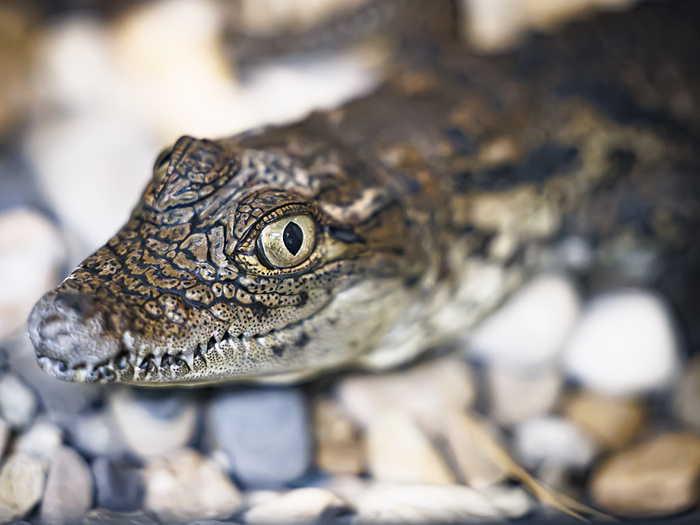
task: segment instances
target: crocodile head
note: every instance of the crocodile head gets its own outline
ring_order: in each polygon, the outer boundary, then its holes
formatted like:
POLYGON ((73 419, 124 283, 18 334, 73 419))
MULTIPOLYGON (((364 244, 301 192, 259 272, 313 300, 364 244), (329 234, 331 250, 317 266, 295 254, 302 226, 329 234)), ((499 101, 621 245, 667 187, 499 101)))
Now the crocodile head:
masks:
POLYGON ((422 256, 415 252, 419 244, 399 201, 372 167, 345 160, 341 150, 311 144, 271 145, 257 136, 221 141, 196 140, 185 136, 157 159, 152 178, 126 226, 35 305, 29 320, 29 333, 41 365, 50 375, 70 381, 167 384, 200 383, 243 378, 295 378, 346 364, 374 347, 406 307, 408 291, 422 270, 422 256))

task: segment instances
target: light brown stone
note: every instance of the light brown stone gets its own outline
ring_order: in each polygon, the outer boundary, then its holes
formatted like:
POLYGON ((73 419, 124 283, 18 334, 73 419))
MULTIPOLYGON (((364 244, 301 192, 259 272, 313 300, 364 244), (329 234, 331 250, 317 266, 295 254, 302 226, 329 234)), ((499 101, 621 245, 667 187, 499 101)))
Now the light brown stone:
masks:
POLYGON ((372 423, 367 430, 367 454, 369 470, 376 480, 403 483, 415 483, 445 485, 455 483, 454 476, 427 436, 409 415, 401 412, 388 414, 372 423))
POLYGON ((45 468, 41 459, 19 453, 14 453, 7 458, 0 471, 0 522, 12 521, 24 517, 36 504, 42 496, 45 478, 45 468))
POLYGON ((656 438, 612 456, 594 473, 591 484, 591 492, 596 504, 604 510, 621 516, 632 517, 663 517, 687 510, 696 504, 700 495, 697 489, 697 484, 700 472, 700 437, 688 434, 668 434, 656 438))
MULTIPOLYGON (((492 486, 504 480, 508 473, 503 467, 496 464, 486 453, 480 445, 478 436, 474 435, 472 424, 467 420, 468 416, 463 413, 455 413, 450 416, 447 432, 445 436, 447 444, 450 449, 456 468, 462 479, 469 486, 479 490, 492 486)), ((484 431, 493 437, 496 442, 501 442, 501 437, 494 426, 485 426, 484 431)), ((475 421, 476 425, 482 422, 475 421)))
POLYGON ((224 473, 211 460, 190 449, 183 449, 169 453, 168 458, 160 458, 150 461, 145 471, 146 489, 145 509, 155 513, 162 522, 187 522, 200 519, 226 519, 241 506, 241 498, 239 492, 224 473))
POLYGON ((342 381, 338 387, 338 393, 341 404, 350 416, 360 424, 365 426, 388 413, 400 411, 411 414, 429 433, 440 432, 444 427, 444 417, 448 413, 469 408, 475 399, 476 392, 469 368, 459 357, 451 357, 426 363, 403 371, 383 374, 352 376, 342 381))
POLYGON ((354 424, 336 403, 327 399, 321 399, 314 405, 314 423, 316 438, 316 463, 321 469, 334 474, 360 474, 364 468, 364 454, 359 431, 354 424))
POLYGON ((646 420, 646 410, 641 401, 637 399, 607 396, 588 391, 584 391, 571 397, 566 403, 564 410, 565 416, 574 422, 593 437, 601 446, 611 448, 618 448, 630 442, 638 432, 646 420))

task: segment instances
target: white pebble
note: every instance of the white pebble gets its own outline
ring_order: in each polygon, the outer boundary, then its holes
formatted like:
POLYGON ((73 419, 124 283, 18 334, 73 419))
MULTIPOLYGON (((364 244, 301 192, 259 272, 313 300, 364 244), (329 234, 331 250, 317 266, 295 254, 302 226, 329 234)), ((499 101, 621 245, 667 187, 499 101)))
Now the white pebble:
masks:
POLYGON ((25 432, 18 436, 14 443, 14 447, 15 451, 37 457, 46 460, 50 460, 55 451, 61 446, 63 437, 61 429, 52 423, 45 421, 37 421, 25 432))
POLYGON ((563 357, 564 368, 568 375, 589 388, 608 395, 630 396, 664 388, 672 384, 679 371, 678 343, 669 312, 666 306, 658 296, 642 290, 632 290, 603 296, 594 300, 588 305, 580 322, 566 345, 563 357))
POLYGON ((310 523, 319 518, 327 511, 332 508, 340 509, 348 507, 346 503, 330 491, 321 488, 307 487, 294 490, 259 505, 255 506, 245 513, 244 519, 246 524, 265 525, 300 523, 310 523))
POLYGON ((540 466, 549 467, 576 468, 584 468, 593 460, 597 451, 594 440, 580 429, 573 422, 557 417, 542 417, 530 420, 515 427, 514 432, 514 448, 517 455, 526 467, 533 468, 540 466))
POLYGON ((538 368, 553 361, 558 355, 567 336, 577 320, 579 311, 579 299, 576 289, 568 278, 558 275, 547 275, 536 278, 521 289, 499 310, 475 329, 469 337, 469 345, 472 356, 497 365, 530 369, 538 368))
POLYGON ((506 367, 490 366, 487 371, 487 375, 489 387, 491 415, 502 425, 512 425, 534 417, 544 415, 552 409, 559 399, 563 381, 562 374, 558 368, 551 366, 535 371, 523 372, 517 369, 506 367))
POLYGON ((391 523, 447 523, 467 521, 473 521, 477 519, 499 519, 504 517, 498 508, 486 497, 469 487, 457 485, 438 486, 430 485, 398 485, 378 484, 365 492, 358 501, 357 507, 358 515, 352 524, 391 523))
POLYGON ((14 374, 6 374, 0 377, 0 413, 10 425, 17 427, 21 427, 30 423, 37 407, 37 401, 33 390, 14 374))

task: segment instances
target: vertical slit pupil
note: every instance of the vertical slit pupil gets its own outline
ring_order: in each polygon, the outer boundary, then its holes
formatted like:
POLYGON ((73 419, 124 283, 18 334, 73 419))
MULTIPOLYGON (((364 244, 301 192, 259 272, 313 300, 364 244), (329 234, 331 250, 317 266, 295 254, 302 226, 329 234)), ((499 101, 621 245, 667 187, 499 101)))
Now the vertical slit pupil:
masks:
POLYGON ((303 232, 300 226, 293 222, 289 222, 283 232, 283 241, 285 246, 292 255, 296 255, 299 251, 303 242, 303 232))

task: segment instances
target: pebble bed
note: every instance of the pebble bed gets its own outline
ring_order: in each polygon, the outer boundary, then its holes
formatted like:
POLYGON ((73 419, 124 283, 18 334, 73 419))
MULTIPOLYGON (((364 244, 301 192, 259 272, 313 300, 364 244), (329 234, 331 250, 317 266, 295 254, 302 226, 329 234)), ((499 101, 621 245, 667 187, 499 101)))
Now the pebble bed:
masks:
MULTIPOLYGON (((34 11, 21 2, 14 7, 0 6, 0 28, 14 27, 0 45, 0 91, 0 136, 0 523, 243 523, 247 524, 324 523, 339 524, 501 522, 562 522, 566 516, 535 498, 512 464, 497 459, 481 439, 486 434, 525 469, 548 486, 612 516, 639 520, 684 515, 692 524, 700 496, 700 355, 690 356, 664 298, 627 278, 600 291, 583 285, 591 280, 593 253, 582 239, 565 239, 547 253, 544 273, 532 279, 456 347, 403 369, 381 374, 344 373, 296 386, 262 387, 240 385, 190 389, 140 389, 117 385, 95 386, 58 382, 39 369, 23 325, 33 303, 119 226, 136 200, 157 149, 180 133, 226 135, 272 119, 296 118, 320 99, 331 107, 352 93, 324 85, 329 93, 319 93, 317 75, 331 66, 312 64, 301 70, 268 68, 242 88, 227 68, 215 37, 222 28, 211 1, 174 0, 132 9, 109 21, 74 12, 38 25, 34 11), (142 70, 152 62, 180 77, 164 76, 181 87, 176 100, 154 102, 164 88, 142 70), (272 84, 293 90, 284 108, 268 107, 272 84), (165 25, 166 46, 152 44, 157 24, 165 25), (154 53, 138 62, 134 49, 154 53), (187 31, 194 20, 201 31, 187 31)), ((373 60, 339 57, 332 70, 353 93, 368 89, 376 80, 373 60)), ((644 255, 637 254, 632 266, 638 271, 644 255)))

